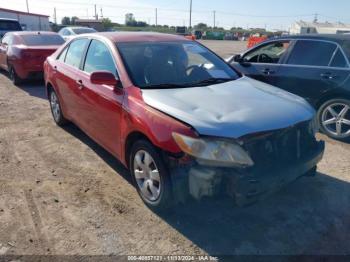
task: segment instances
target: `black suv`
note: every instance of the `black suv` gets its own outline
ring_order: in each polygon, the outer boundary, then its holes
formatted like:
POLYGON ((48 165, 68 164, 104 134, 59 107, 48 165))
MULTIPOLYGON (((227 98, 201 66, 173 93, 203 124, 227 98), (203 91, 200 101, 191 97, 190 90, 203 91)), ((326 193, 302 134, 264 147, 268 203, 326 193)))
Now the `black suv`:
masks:
POLYGON ((0 18, 0 40, 7 32, 18 31, 22 31, 22 30, 21 26, 17 20, 12 19, 8 19, 0 18))
POLYGON ((266 41, 250 49, 243 54, 234 56, 229 62, 234 68, 248 76, 273 85, 302 97, 312 104, 318 112, 318 120, 322 131, 330 137, 341 140, 350 140, 350 66, 349 62, 350 56, 350 35, 302 35, 300 36, 289 36, 266 41))

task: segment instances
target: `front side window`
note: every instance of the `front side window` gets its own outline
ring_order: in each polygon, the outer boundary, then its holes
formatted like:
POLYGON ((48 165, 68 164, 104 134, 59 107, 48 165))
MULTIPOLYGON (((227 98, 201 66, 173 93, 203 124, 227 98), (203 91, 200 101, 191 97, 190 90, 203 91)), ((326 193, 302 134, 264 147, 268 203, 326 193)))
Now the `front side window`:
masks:
POLYGON ((70 45, 67 52, 65 60, 65 63, 74 67, 79 68, 87 45, 89 41, 88 39, 79 39, 74 41, 70 44, 70 45))
POLYGON ((116 44, 122 57, 129 74, 134 84, 141 88, 150 88, 158 86, 168 87, 175 86, 192 86, 210 84, 214 84, 217 82, 223 82, 237 79, 238 75, 232 68, 210 51, 197 43, 186 41, 175 41, 171 42, 140 42, 120 43, 116 44))
POLYGON ((243 58, 246 62, 255 63, 270 63, 274 64, 278 63, 284 54, 285 54, 289 47, 290 43, 290 41, 277 41, 279 42, 275 42, 265 45, 254 50, 245 55, 243 58))
POLYGON ((299 40, 295 45, 288 60, 288 64, 295 65, 318 66, 328 66, 333 55, 337 47, 334 43, 325 42, 321 41, 299 40))
POLYGON ((48 46, 46 45, 52 46, 57 45, 61 45, 65 42, 63 38, 61 36, 57 35, 46 35, 38 34, 34 35, 23 35, 21 36, 26 46, 39 46, 43 45, 48 46))
POLYGON ((116 74, 116 69, 114 61, 111 54, 109 50, 105 44, 97 40, 92 40, 89 49, 87 53, 86 59, 84 67, 84 71, 91 73, 95 71, 108 71, 114 74, 116 74))

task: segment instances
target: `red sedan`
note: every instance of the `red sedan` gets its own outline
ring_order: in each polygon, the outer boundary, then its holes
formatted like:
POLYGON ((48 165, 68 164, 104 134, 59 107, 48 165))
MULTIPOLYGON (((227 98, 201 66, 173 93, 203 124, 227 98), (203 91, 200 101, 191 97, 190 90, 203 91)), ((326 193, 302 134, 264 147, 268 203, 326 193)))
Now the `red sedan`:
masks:
POLYGON ((0 67, 9 72, 10 77, 14 84, 19 84, 24 80, 30 78, 40 78, 43 74, 43 64, 48 56, 49 56, 53 53, 65 42, 61 36, 56 33, 50 32, 9 32, 2 38, 0 48, 0 67))
POLYGON ((61 126, 71 121, 77 125, 93 139, 121 161, 130 170, 139 194, 148 207, 160 209, 168 206, 175 201, 184 201, 190 196, 199 199, 225 193, 235 197, 238 205, 256 201, 261 194, 306 174, 315 176, 316 166, 323 156, 324 143, 316 140, 315 112, 305 100, 284 91, 241 75, 212 52, 200 44, 180 36, 151 33, 102 33, 79 36, 66 44, 46 60, 44 68, 46 86, 54 121, 61 126))

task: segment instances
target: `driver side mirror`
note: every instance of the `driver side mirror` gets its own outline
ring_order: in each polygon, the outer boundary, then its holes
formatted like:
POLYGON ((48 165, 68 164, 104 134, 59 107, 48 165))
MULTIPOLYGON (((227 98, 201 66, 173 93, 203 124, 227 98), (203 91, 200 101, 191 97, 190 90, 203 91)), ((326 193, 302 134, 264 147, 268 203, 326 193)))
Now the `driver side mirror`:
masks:
POLYGON ((242 56, 243 55, 238 54, 234 56, 233 61, 239 63, 245 62, 244 61, 244 60, 242 56))
POLYGON ((108 71, 97 71, 90 74, 90 81, 92 84, 101 85, 107 85, 115 87, 116 86, 120 83, 119 79, 117 79, 115 75, 108 71))

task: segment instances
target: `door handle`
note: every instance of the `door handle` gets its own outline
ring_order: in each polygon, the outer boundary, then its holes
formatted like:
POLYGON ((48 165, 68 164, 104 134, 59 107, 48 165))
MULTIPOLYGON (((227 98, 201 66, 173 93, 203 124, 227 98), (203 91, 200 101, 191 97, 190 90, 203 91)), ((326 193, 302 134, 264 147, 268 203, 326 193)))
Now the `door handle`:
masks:
POLYGON ((320 78, 331 80, 336 78, 337 76, 336 75, 332 75, 332 73, 323 73, 319 75, 322 77, 320 78))
POLYGON ((76 82, 78 86, 78 87, 81 91, 84 87, 83 81, 81 80, 77 80, 76 82))
POLYGON ((262 73, 266 75, 270 75, 275 73, 275 71, 268 69, 270 68, 266 68, 262 70, 262 73))

